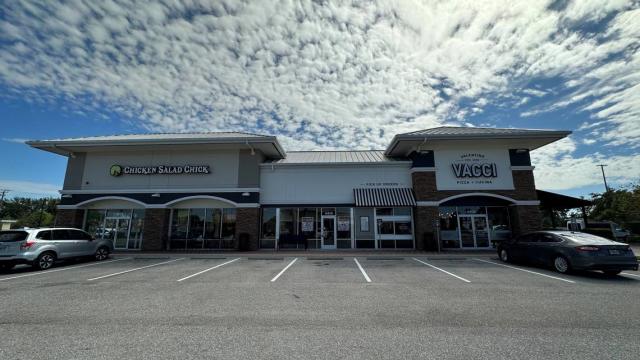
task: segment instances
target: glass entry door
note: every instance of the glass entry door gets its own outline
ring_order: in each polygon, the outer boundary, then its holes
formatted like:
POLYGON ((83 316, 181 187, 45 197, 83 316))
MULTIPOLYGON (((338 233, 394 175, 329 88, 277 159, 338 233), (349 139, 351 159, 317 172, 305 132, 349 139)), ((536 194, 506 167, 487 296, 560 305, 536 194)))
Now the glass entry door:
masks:
POLYGON ((488 231, 488 224, 486 215, 458 215, 459 223, 461 246, 463 248, 486 248, 490 246, 490 241, 488 231))
POLYGON ((105 218, 105 236, 111 239, 114 245, 114 249, 127 249, 128 238, 130 222, 130 218, 105 218))
POLYGON ((321 249, 336 249, 336 233, 335 220, 335 216, 322 216, 322 227, 321 232, 322 236, 322 240, 321 249))

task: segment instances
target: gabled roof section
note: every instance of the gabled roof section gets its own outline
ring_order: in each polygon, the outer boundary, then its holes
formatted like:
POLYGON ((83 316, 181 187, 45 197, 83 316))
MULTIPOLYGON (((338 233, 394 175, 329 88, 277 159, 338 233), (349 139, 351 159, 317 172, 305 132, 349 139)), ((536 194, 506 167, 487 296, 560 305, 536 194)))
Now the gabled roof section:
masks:
POLYGON ((353 151, 289 151, 286 158, 275 160, 265 163, 265 165, 300 165, 313 164, 315 165, 322 164, 399 164, 403 162, 411 163, 407 158, 390 157, 385 155, 383 150, 357 150, 353 151))
POLYGON ((438 127, 406 133, 396 135, 399 136, 422 136, 445 137, 457 137, 461 136, 468 137, 485 137, 508 136, 533 136, 542 135, 546 136, 551 132, 557 132, 569 134, 571 132, 563 131, 537 129, 527 129, 505 128, 494 128, 472 127, 464 127, 442 126, 443 127, 438 127))
POLYGON ((194 133, 160 133, 138 134, 129 134, 85 137, 29 141, 25 142, 32 147, 66 156, 74 152, 88 151, 94 149, 130 146, 159 145, 194 145, 217 144, 245 144, 249 148, 258 148, 271 158, 283 158, 287 155, 275 136, 264 135, 240 132, 196 132, 194 133))
POLYGON ((486 140, 509 139, 517 139, 528 140, 522 143, 522 146, 532 150, 563 138, 571 134, 571 131, 535 129, 497 128, 465 127, 443 126, 395 135, 391 143, 385 151, 385 154, 391 156, 406 156, 413 149, 420 145, 427 146, 430 142, 452 140, 486 140))

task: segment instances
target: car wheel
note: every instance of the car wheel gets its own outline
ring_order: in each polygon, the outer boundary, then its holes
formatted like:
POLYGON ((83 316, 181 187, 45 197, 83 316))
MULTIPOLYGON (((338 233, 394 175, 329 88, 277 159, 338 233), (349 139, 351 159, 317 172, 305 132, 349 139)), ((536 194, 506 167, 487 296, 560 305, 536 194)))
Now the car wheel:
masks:
POLYGON ((506 262, 508 262, 512 259, 510 259, 508 251, 505 249, 500 249, 499 252, 499 257, 501 261, 506 262))
POLYGON ((94 254, 95 260, 100 261, 106 260, 109 256, 109 249, 106 247, 102 246, 97 249, 95 255, 94 254))
POLYGON ((603 270, 603 273, 607 276, 615 276, 621 273, 623 271, 621 270, 603 270))
POLYGON ((554 258, 553 263, 554 268, 557 272, 562 273, 568 273, 570 270, 570 265, 568 261, 564 256, 559 255, 554 258))
POLYGON ((33 265, 34 268, 40 270, 46 270, 52 267, 54 264, 56 260, 56 256, 54 253, 50 252, 44 252, 38 256, 33 265))

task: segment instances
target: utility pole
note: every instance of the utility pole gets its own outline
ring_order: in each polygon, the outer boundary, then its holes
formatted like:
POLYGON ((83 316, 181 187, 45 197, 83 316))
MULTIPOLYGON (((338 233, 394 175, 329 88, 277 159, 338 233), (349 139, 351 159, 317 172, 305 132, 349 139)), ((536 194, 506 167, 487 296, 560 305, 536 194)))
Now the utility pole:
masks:
POLYGON ((0 192, 0 215, 3 209, 4 201, 4 200, 6 193, 10 191, 9 189, 1 189, 0 192))
POLYGON ((599 164, 600 165, 596 165, 601 168, 603 179, 605 187, 606 192, 609 192, 610 190, 607 183, 605 174, 604 170, 604 166, 605 167, 609 165, 599 164))

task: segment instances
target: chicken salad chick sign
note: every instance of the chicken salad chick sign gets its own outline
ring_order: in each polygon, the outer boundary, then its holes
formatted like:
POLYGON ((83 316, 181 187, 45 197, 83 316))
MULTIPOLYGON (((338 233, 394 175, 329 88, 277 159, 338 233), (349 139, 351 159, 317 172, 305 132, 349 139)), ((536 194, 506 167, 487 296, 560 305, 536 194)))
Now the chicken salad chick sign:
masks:
POLYGON ((114 164, 110 168, 109 172, 111 176, 118 177, 124 175, 159 175, 202 174, 210 174, 210 167, 207 165, 169 165, 147 166, 126 166, 114 164))

